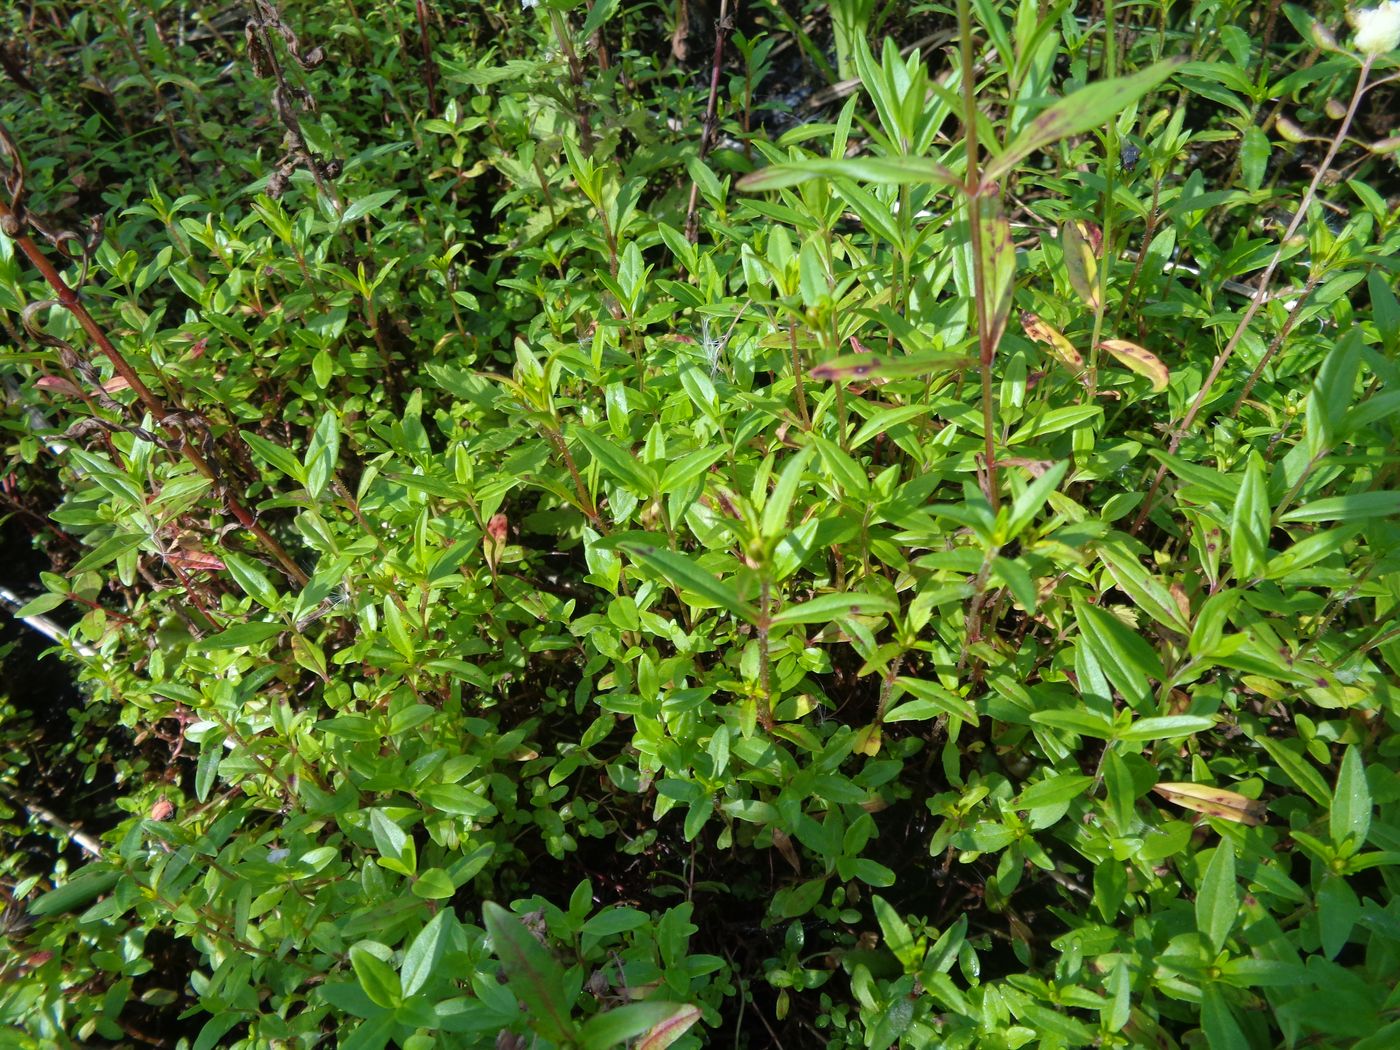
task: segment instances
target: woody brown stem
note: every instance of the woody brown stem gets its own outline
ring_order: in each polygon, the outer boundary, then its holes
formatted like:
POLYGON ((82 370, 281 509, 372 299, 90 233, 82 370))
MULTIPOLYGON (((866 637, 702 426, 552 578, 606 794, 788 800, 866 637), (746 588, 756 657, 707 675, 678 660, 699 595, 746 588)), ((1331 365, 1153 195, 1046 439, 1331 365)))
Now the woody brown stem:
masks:
MULTIPOLYGON (((0 200, 0 226, 17 245, 53 290, 58 303, 70 312, 94 343, 111 362, 115 371, 129 386, 140 402, 158 423, 166 420, 171 413, 142 380, 120 351, 116 348, 82 303, 77 291, 70 287, 37 245, 24 231, 26 225, 9 205, 0 200)), ((278 562, 289 579, 298 586, 304 586, 308 578, 276 540, 270 536, 220 480, 213 468, 185 434, 181 431, 181 452, 200 474, 209 479, 220 493, 226 509, 278 562)))

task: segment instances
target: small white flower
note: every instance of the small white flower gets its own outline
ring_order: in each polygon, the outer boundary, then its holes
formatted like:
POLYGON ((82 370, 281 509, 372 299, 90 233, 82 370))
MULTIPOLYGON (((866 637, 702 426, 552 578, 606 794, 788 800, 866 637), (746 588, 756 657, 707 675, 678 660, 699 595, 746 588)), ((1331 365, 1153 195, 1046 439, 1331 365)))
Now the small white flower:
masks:
POLYGON ((539 0, 520 0, 522 10, 529 10, 538 6, 539 0))
POLYGON ((1372 56, 1395 50, 1400 44, 1400 0, 1385 0, 1378 7, 1355 9, 1351 12, 1350 19, 1355 28, 1354 48, 1365 55, 1372 56))

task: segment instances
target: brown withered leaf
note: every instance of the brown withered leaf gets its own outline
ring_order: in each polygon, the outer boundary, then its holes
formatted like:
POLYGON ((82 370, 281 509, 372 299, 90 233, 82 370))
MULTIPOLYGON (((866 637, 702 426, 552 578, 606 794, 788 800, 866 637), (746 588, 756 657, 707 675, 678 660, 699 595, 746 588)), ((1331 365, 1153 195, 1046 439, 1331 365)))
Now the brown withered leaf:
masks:
POLYGON ((1154 786, 1152 790, 1171 802, 1186 809, 1252 826, 1260 825, 1266 818, 1266 803, 1248 798, 1238 793, 1208 785, 1185 782, 1164 782, 1154 786))

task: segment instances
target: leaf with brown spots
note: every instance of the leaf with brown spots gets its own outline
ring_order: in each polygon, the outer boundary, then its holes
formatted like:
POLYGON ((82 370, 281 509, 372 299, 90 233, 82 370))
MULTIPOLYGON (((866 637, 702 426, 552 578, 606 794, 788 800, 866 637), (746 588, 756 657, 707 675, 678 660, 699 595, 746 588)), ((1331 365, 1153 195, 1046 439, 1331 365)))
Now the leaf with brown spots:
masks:
POLYGON ((1030 311, 1022 311, 1020 317, 1022 326, 1027 336, 1034 341, 1047 345, 1055 357, 1070 367, 1077 370, 1083 368, 1083 359, 1071 341, 1058 330, 1030 311))
POLYGON ((1186 809, 1252 826, 1262 823, 1266 815, 1266 804, 1260 800, 1250 799, 1238 793, 1208 785, 1185 782, 1164 782, 1154 786, 1152 790, 1171 802, 1186 809))
POLYGON ((1087 224, 1077 221, 1067 221, 1061 225, 1060 238, 1068 279, 1075 292, 1092 311, 1098 313, 1101 307, 1098 283, 1098 260, 1089 237, 1087 224))
POLYGON ((1115 339, 1102 340, 1100 346, 1120 362, 1133 371, 1148 378, 1152 383, 1154 392, 1159 392, 1167 388, 1170 373, 1163 362, 1153 354, 1137 344, 1125 340, 1115 339))
POLYGON ((813 367, 809 374, 816 381, 849 381, 866 379, 920 376, 936 371, 953 370, 966 367, 972 362, 964 356, 945 353, 931 353, 897 356, 879 353, 866 352, 841 356, 813 367))

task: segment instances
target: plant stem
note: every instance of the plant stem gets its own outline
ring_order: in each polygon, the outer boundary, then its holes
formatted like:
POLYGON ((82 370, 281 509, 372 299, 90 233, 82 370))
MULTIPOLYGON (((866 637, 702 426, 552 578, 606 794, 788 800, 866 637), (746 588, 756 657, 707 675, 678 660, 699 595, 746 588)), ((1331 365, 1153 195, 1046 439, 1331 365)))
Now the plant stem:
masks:
MULTIPOLYGON (((702 163, 711 150, 717 123, 717 103, 723 60, 725 35, 732 25, 728 9, 728 0, 721 0, 719 16, 716 26, 716 39, 712 63, 710 89, 703 123, 699 154, 699 159, 702 163)), ((686 237, 693 244, 698 241, 698 204, 699 190, 698 181, 693 179, 687 208, 686 237)))
MULTIPOLYGON (((1359 76, 1344 118, 1325 156, 1316 171, 1258 284, 1256 290, 1226 345, 1217 356, 1206 378, 1184 417, 1174 430, 1168 445, 1168 453, 1175 455, 1205 403, 1214 384, 1226 365, 1255 315, 1267 299, 1269 286, 1295 233, 1304 220, 1314 201, 1316 193, 1347 135, 1365 91, 1374 56, 1368 55, 1363 61, 1359 76)), ((1135 535, 1145 522, 1168 468, 1165 464, 1158 468, 1142 506, 1130 530, 1135 535)))
POLYGON ((965 178, 967 222, 971 244, 975 311, 978 337, 986 478, 984 492, 994 509, 999 502, 995 445, 996 414, 993 399, 992 367, 994 351, 988 306, 980 221, 980 200, 983 193, 979 168, 978 113, 975 94, 972 32, 969 0, 958 0, 957 9, 960 56, 959 80, 964 107, 963 129, 966 170, 965 178))
MULTIPOLYGON (((22 221, 6 203, 0 200, 0 226, 19 247, 53 290, 60 305, 69 311, 112 364, 115 371, 129 386, 157 422, 164 422, 171 413, 146 385, 83 305, 77 292, 69 286, 24 229, 22 221)), ((277 560, 290 580, 299 586, 304 586, 308 578, 276 540, 268 534, 234 495, 185 434, 181 430, 181 452, 194 467, 214 484, 230 514, 277 560)))

